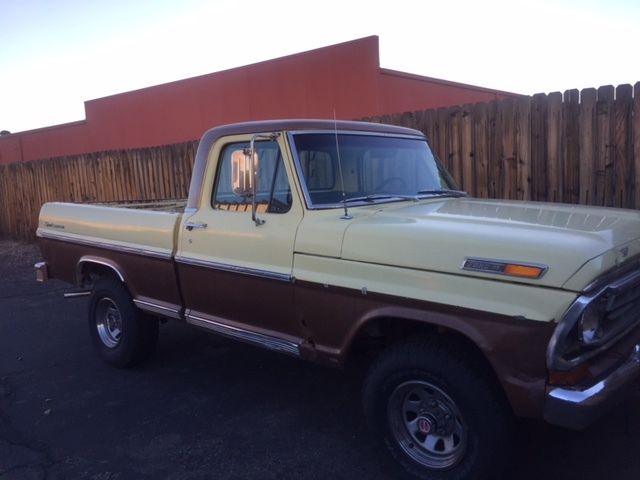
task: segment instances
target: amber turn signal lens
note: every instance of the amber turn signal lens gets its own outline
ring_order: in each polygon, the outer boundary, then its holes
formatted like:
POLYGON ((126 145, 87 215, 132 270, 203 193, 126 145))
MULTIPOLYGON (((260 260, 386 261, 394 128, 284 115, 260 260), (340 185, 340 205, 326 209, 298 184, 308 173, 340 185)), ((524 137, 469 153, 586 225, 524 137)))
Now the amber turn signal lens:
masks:
POLYGON ((541 267, 529 266, 513 264, 507 264, 503 272, 504 274, 521 277, 530 278, 539 278, 544 271, 541 267))
POLYGON ((586 362, 571 370, 565 371, 559 371, 551 370, 548 372, 550 385, 559 386, 575 386, 585 379, 589 374, 589 368, 586 362))

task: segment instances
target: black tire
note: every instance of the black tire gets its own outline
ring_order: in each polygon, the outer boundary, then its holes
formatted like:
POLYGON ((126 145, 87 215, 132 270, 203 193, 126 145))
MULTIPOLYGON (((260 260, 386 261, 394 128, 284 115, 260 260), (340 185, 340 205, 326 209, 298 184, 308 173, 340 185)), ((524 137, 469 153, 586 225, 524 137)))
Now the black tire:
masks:
POLYGON ((93 288, 89 304, 88 321, 91 338, 100 356, 106 363, 119 368, 124 368, 136 365, 145 360, 154 352, 158 337, 158 320, 145 314, 136 308, 126 287, 118 280, 111 278, 104 278, 97 281, 93 288))
POLYGON ((405 472, 414 478, 435 480, 498 479, 509 458, 512 432, 512 413, 502 393, 486 369, 481 367, 475 356, 467 355, 458 343, 444 342, 436 337, 420 337, 405 340, 393 345, 383 352, 370 369, 364 384, 363 399, 365 413, 370 425, 383 440, 386 447, 405 472))

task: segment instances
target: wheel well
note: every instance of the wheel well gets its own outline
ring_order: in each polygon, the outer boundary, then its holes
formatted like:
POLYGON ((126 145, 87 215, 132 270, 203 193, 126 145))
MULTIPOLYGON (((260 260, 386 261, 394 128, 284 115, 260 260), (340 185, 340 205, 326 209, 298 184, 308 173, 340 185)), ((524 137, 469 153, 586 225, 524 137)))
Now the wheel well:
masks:
POLYGON ((479 372, 484 374, 488 380, 494 383, 507 399, 506 393, 493 367, 484 353, 473 340, 458 331, 443 326, 425 323, 417 321, 390 317, 385 317, 372 320, 362 327, 352 342, 347 359, 347 363, 368 364, 389 346, 409 337, 421 335, 427 335, 437 337, 439 341, 445 343, 453 350, 464 356, 468 363, 479 369, 479 372))
POLYGON ((111 266, 103 263, 99 263, 91 261, 84 261, 79 264, 78 271, 78 281, 77 279, 78 286, 85 288, 92 288, 98 278, 112 278, 119 281, 123 281, 122 275, 118 270, 111 266))

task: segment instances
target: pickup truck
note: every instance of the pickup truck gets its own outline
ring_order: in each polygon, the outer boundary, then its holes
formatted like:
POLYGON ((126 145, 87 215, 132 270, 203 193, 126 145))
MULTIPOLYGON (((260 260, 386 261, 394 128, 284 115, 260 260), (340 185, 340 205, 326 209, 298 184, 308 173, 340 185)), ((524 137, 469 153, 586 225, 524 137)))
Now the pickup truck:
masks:
POLYGON ((368 365, 363 382, 363 410, 373 429, 404 472, 416 478, 443 479, 494 478, 507 460, 514 417, 539 418, 564 427, 583 428, 636 392, 640 375, 640 212, 629 210, 515 201, 472 199, 459 189, 435 157, 421 131, 394 126, 346 121, 283 120, 242 123, 214 128, 204 133, 197 151, 187 203, 114 205, 47 203, 41 209, 37 234, 44 261, 36 265, 38 281, 56 277, 90 293, 88 320, 91 336, 101 358, 120 368, 140 363, 154 351, 160 319, 174 319, 213 333, 329 366, 368 365))

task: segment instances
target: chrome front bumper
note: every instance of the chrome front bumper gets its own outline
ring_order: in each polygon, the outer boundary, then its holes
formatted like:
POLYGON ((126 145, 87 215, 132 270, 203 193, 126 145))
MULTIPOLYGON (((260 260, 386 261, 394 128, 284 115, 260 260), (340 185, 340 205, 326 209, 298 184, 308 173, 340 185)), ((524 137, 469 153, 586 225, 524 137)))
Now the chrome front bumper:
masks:
POLYGON ((636 344, 626 361, 605 378, 594 384, 582 389, 574 389, 555 387, 547 391, 543 417, 550 423, 560 426, 576 429, 585 428, 612 407, 624 400, 627 395, 640 386, 640 344, 636 344))

